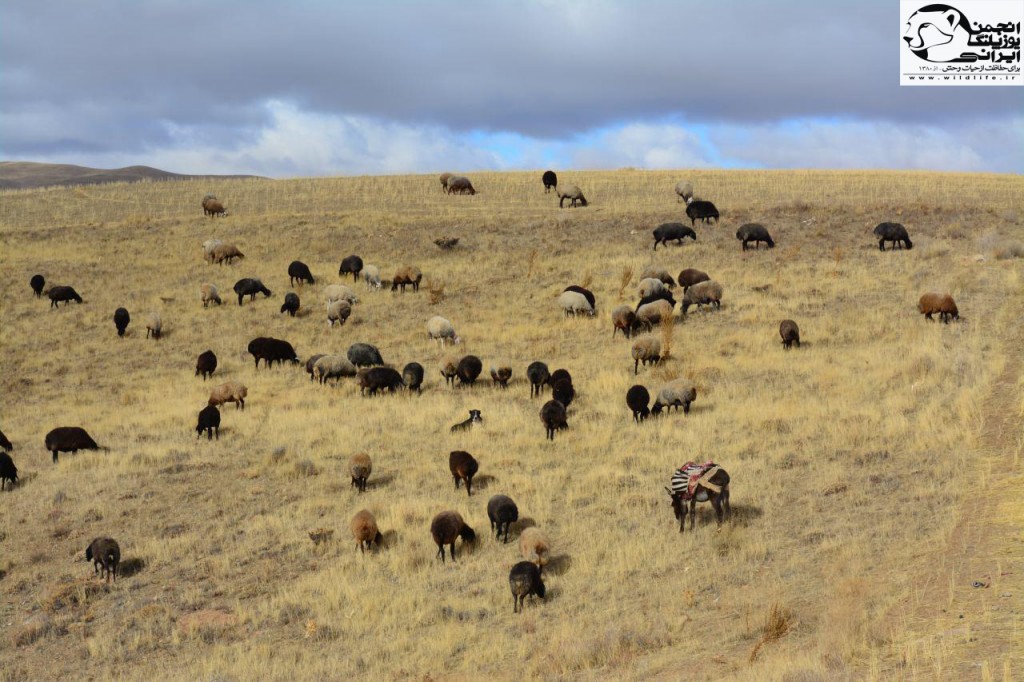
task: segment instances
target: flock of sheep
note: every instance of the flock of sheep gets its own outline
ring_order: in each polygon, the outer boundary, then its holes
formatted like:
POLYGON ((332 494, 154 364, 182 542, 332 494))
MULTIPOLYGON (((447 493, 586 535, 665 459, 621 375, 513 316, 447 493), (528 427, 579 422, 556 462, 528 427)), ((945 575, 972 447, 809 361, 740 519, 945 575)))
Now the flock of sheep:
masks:
MULTIPOLYGON (((619 332, 632 341, 630 352, 635 376, 642 366, 657 365, 663 360, 661 344, 655 336, 635 336, 673 322, 676 304, 684 317, 692 307, 720 309, 724 287, 701 270, 686 267, 675 277, 662 268, 650 267, 641 274, 636 305, 621 305, 610 311, 614 337, 619 332)), ((400 372, 386 362, 376 346, 356 342, 343 354, 311 354, 303 363, 310 380, 321 385, 353 378, 363 395, 422 390, 426 370, 419 362, 407 362, 400 372)), ((728 508, 728 473, 710 461, 703 465, 688 463, 676 471, 669 492, 681 529, 686 515, 685 502, 712 501, 720 523, 728 508)), ((577 392, 568 369, 550 370, 546 363, 537 360, 524 369, 533 398, 550 389, 551 395, 538 412, 548 440, 568 426, 568 411, 577 392)), ((521 611, 526 596, 546 594, 541 572, 551 556, 551 542, 539 528, 524 528, 519 542, 523 560, 513 566, 508 577, 516 612, 521 611)), ((638 383, 627 390, 626 404, 637 424, 675 409, 687 414, 697 397, 697 387, 685 379, 676 379, 652 390, 638 383)), ((418 292, 424 275, 416 266, 397 267, 389 281, 382 280, 380 268, 352 254, 341 260, 337 276, 363 282, 367 291, 418 292)), ((692 224, 664 223, 653 230, 654 250, 673 241, 696 240, 695 223, 714 224, 720 215, 713 203, 694 197, 692 184, 683 181, 674 188, 692 224)), ((232 403, 243 411, 249 391, 243 382, 233 379, 215 386, 197 417, 196 434, 219 439, 222 405, 232 403)), ((454 561, 456 542, 476 542, 476 533, 456 511, 438 512, 429 528, 442 562, 446 549, 454 561)), ((359 305, 359 296, 346 284, 333 283, 322 286, 321 303, 326 324, 344 326, 359 305)), ((102 449, 82 426, 61 426, 45 434, 44 445, 56 464, 60 453, 102 449)), ((302 364, 291 343, 281 339, 257 337, 247 345, 258 371, 261 359, 269 370, 275 363, 302 364)), ((474 355, 444 357, 438 369, 448 385, 472 386, 483 373, 483 361, 474 355)), ((486 511, 496 537, 508 542, 510 525, 519 519, 519 508, 510 497, 498 494, 489 499, 486 511)), ((556 299, 565 316, 596 316, 598 309, 595 294, 582 286, 570 285, 556 299)), ((121 550, 114 539, 106 537, 91 542, 85 555, 108 580, 115 579, 121 550)), ((361 552, 381 544, 383 536, 372 513, 363 509, 352 518, 349 529, 361 552)), ((72 286, 46 284, 45 277, 36 273, 29 282, 36 297, 48 296, 52 308, 84 300, 72 286)), ((919 299, 918 310, 930 321, 936 313, 944 323, 960 318, 956 305, 949 294, 927 293, 919 299)), ((448 463, 457 490, 463 482, 469 495, 480 464, 469 452, 452 450, 448 463)), ((245 254, 233 243, 211 238, 202 245, 205 262, 221 266, 245 259, 245 254)), ((586 207, 589 203, 576 185, 559 185, 556 173, 547 170, 541 179, 546 193, 554 190, 561 205, 586 207)), ((462 342, 452 322, 438 315, 425 321, 426 337, 444 347, 462 342)), ((240 278, 233 286, 238 306, 274 295, 258 277, 240 278)), ((873 230, 882 251, 886 241, 910 250, 913 245, 904 226, 885 221, 873 230)), ((18 482, 18 470, 10 454, 12 444, 0 431, 0 490, 18 482)), ((352 457, 349 466, 353 488, 365 492, 373 470, 371 456, 361 452, 352 457)), ((775 242, 763 225, 748 222, 735 233, 745 251, 750 243, 774 248, 775 242)), ((306 264, 296 260, 287 267, 290 286, 316 285, 317 280, 306 264)), ((446 173, 439 178, 447 194, 476 194, 470 179, 446 173)), ((214 350, 206 349, 197 356, 195 376, 212 379, 219 364, 214 350)), ((784 348, 800 347, 800 328, 794 320, 782 320, 778 329, 784 348)), ((489 366, 493 387, 505 389, 514 372, 510 364, 498 361, 489 366)), ((223 303, 218 287, 206 281, 198 288, 203 308, 223 303)), ((160 340, 164 322, 158 312, 145 315, 146 337, 160 340)), ((205 216, 225 216, 225 206, 211 194, 201 200, 205 216)), ((288 292, 279 312, 294 317, 303 304, 297 292, 288 292)), ((113 315, 117 336, 124 336, 132 318, 128 310, 120 306, 113 315)), ((453 433, 464 431, 483 421, 479 410, 470 410, 469 418, 450 427, 453 433)))

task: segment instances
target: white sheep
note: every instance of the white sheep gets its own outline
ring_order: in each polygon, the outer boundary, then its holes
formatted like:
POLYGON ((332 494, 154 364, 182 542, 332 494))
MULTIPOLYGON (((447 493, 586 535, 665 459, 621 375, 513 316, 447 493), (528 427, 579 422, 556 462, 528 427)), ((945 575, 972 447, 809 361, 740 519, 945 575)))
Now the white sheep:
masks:
POLYGON ((352 309, 351 304, 346 300, 336 300, 327 304, 327 316, 329 325, 333 327, 335 322, 339 322, 343 326, 351 313, 352 309))
POLYGON ((214 284, 208 283, 203 283, 200 288, 201 295, 201 299, 205 308, 212 302, 218 305, 222 304, 218 289, 214 284))
POLYGON ((536 527, 529 527, 522 530, 519 543, 520 552, 524 559, 542 567, 549 562, 551 549, 551 543, 545 533, 536 527))
POLYGON ((681 181, 675 185, 675 193, 679 196, 680 200, 689 204, 693 197, 693 187, 691 183, 686 181, 681 181))
POLYGON ((347 377, 356 376, 357 372, 356 368, 348 359, 346 355, 326 355, 318 360, 313 367, 313 376, 319 383, 324 384, 330 378, 340 379, 342 377, 347 377))
POLYGON ((204 259, 209 263, 213 263, 213 252, 215 248, 223 243, 223 241, 219 239, 210 239, 203 242, 204 259))
POLYGON ((439 341, 442 347, 449 341, 455 344, 461 343, 461 340, 450 321, 440 316, 434 316, 428 320, 427 325, 428 339, 439 341))
POLYGON ((339 300, 344 300, 353 305, 357 303, 359 299, 349 287, 339 284, 331 284, 324 288, 323 293, 325 299, 328 304, 339 300))
POLYGON ((664 408, 682 407, 684 414, 689 413, 690 405, 696 398, 696 387, 690 382, 684 378, 679 378, 663 385, 659 390, 651 411, 653 415, 659 415, 664 408))
POLYGON ((660 299, 640 306, 636 312, 636 321, 638 326, 643 326, 650 330, 655 325, 672 318, 673 312, 673 305, 664 299, 660 299))
POLYGON ((147 332, 147 340, 151 334, 154 339, 159 339, 162 331, 162 320, 160 314, 157 312, 151 312, 148 316, 146 324, 147 332))
POLYGON ((559 296, 558 301, 566 316, 572 315, 585 314, 591 316, 595 314, 594 308, 583 294, 575 291, 565 291, 559 296))
POLYGON ((634 374, 638 374, 638 367, 641 362, 645 365, 660 363, 661 345, 658 339, 651 337, 645 337, 634 341, 631 351, 631 355, 634 360, 634 374))
POLYGON ((639 294, 642 299, 665 291, 665 284, 659 279, 649 277, 640 281, 639 288, 639 294))
POLYGON ((361 273, 367 288, 377 290, 381 289, 382 285, 381 279, 380 270, 376 265, 365 265, 361 273))
POLYGON ((229 381, 212 389, 208 403, 209 405, 216 406, 229 402, 236 402, 236 409, 240 409, 244 410, 245 402, 247 395, 247 387, 242 383, 235 381, 229 381))

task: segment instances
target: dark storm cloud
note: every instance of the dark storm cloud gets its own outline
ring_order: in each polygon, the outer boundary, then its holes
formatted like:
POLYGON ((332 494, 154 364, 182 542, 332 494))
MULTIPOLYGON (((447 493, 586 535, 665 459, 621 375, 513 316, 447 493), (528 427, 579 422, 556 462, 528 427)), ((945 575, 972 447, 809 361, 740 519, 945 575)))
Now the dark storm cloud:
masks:
POLYGON ((0 11, 0 111, 4 119, 3 149, 12 155, 60 140, 124 151, 172 144, 175 125, 207 130, 222 145, 242 144, 265 122, 267 100, 289 101, 310 112, 366 116, 411 125, 437 125, 453 130, 502 130, 534 137, 561 138, 600 126, 679 115, 693 122, 763 123, 787 118, 840 116, 914 123, 938 123, 1016 113, 1023 107, 1017 88, 901 88, 897 87, 898 19, 891 2, 835 3, 527 2, 469 2, 290 3, 231 0, 215 2, 48 2, 8 0, 0 11))

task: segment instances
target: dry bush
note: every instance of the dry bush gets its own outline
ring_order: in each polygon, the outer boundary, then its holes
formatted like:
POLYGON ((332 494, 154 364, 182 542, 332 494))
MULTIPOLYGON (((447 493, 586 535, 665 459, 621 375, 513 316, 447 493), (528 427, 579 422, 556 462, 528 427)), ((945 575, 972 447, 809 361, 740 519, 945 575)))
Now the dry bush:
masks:
POLYGON ((445 299, 445 283, 441 280, 432 279, 427 282, 428 300, 431 305, 436 305, 445 299))
POLYGON ((1001 245, 994 250, 994 257, 998 260, 1004 260, 1020 258, 1024 258, 1024 244, 1018 242, 1014 243, 1009 243, 1001 245))
POLYGON ((675 318, 670 316, 660 322, 661 342, 661 362, 671 359, 671 355, 673 336, 675 325, 675 318))
POLYGON ((625 299, 625 291, 632 281, 634 274, 634 269, 632 265, 624 265, 620 274, 620 284, 618 294, 618 300, 621 301, 625 299))
POLYGON ((787 609, 781 607, 776 603, 771 606, 762 629, 762 634, 750 653, 748 661, 753 664, 763 645, 779 640, 792 629, 792 613, 787 609))

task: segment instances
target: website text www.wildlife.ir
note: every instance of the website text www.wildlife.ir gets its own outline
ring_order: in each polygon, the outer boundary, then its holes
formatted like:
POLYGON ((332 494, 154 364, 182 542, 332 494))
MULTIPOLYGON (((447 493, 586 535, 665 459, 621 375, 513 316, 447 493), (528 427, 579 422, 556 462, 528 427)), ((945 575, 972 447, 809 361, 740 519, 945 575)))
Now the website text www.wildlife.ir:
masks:
POLYGON ((917 74, 903 74, 909 81, 929 81, 940 82, 945 81, 954 82, 958 81, 973 82, 982 82, 984 81, 993 82, 997 81, 1015 83, 1021 83, 1021 74, 943 74, 939 75, 929 74, 915 75, 917 74))

